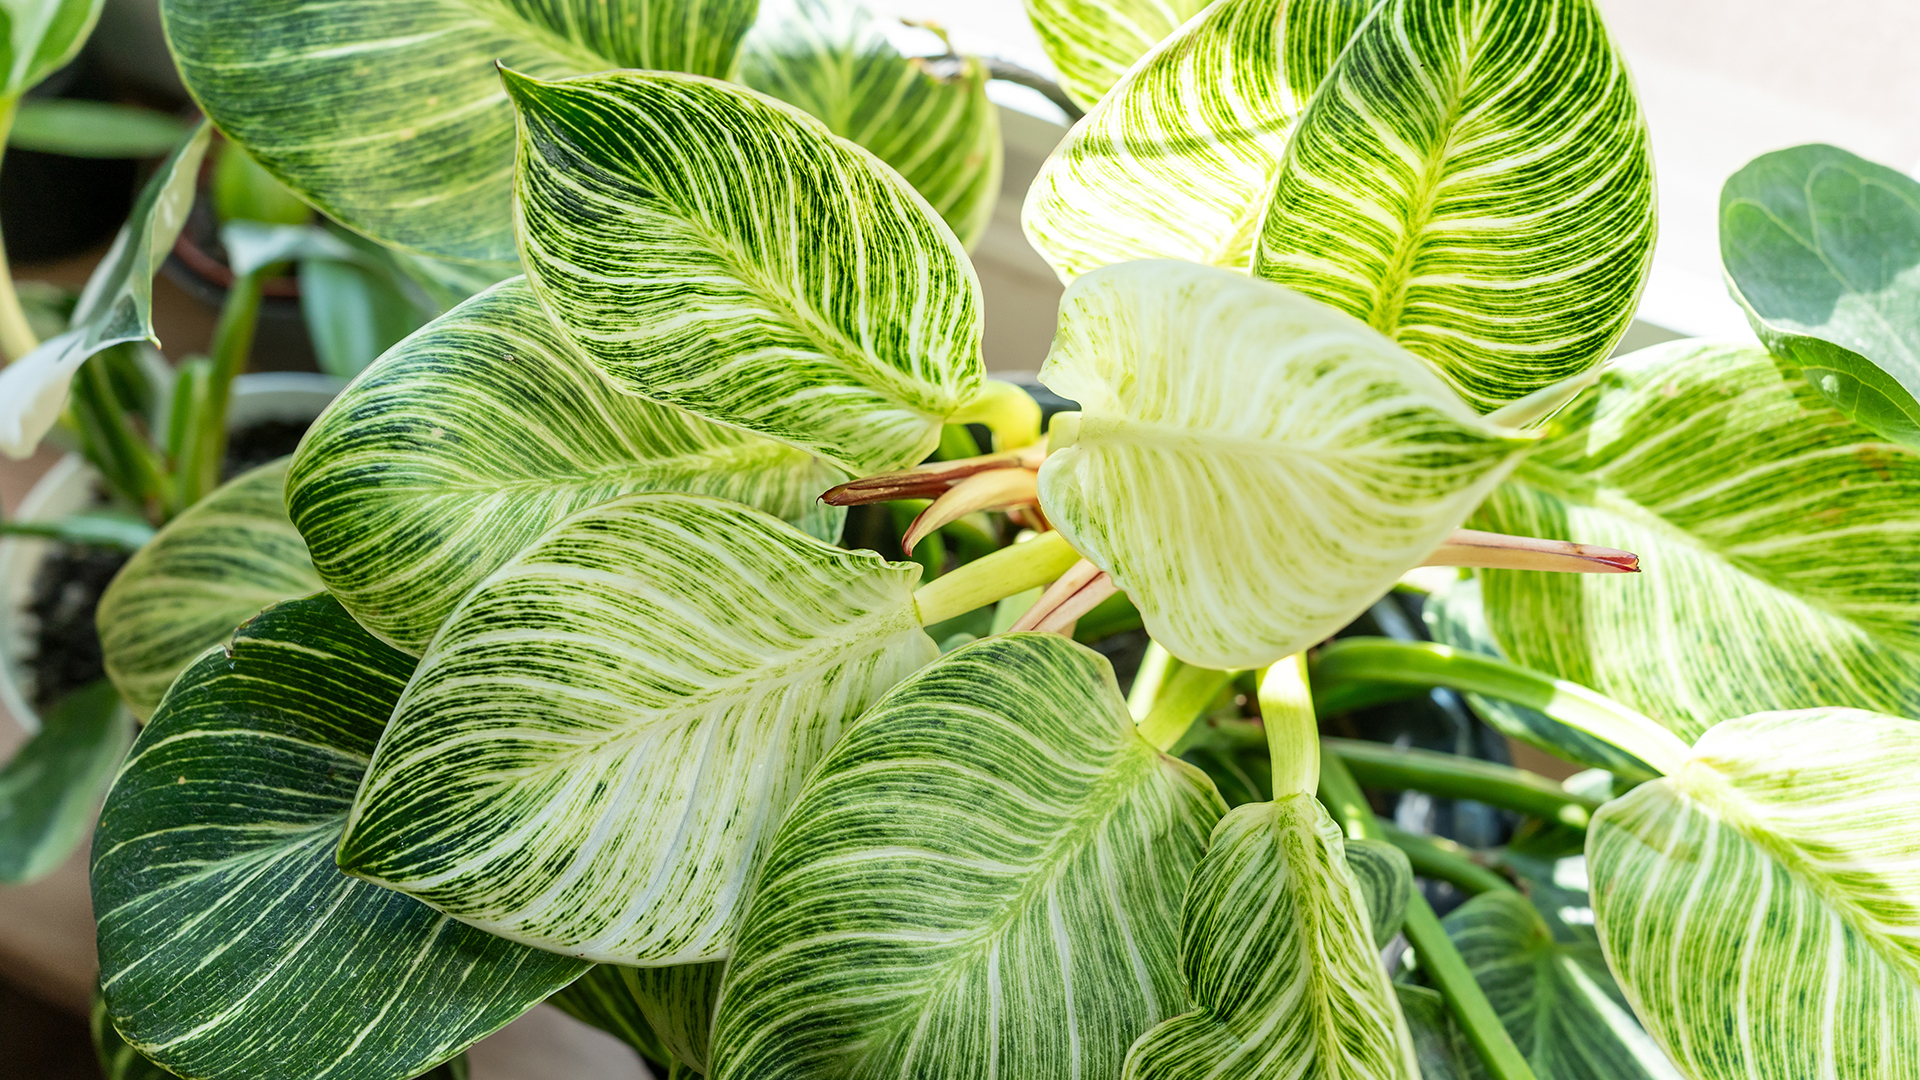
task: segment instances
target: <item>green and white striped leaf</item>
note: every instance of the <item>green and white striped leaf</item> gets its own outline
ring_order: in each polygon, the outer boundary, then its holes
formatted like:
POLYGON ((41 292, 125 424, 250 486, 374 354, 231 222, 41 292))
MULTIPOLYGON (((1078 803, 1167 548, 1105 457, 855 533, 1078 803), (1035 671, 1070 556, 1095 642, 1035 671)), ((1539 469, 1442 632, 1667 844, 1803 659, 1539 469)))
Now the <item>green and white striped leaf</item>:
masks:
POLYGON ((1605 805, 1595 816, 1586 841, 1596 925, 1609 963, 1647 1030, 1691 1080, 1802 1080, 1813 1077, 1876 1078, 1920 1075, 1920 804, 1912 782, 1920 766, 1920 727, 1909 721, 1840 708, 1756 715, 1720 723, 1703 735, 1684 769, 1605 805))
POLYGON ((1160 1019, 1188 1008, 1178 966, 1179 897, 1224 806, 1203 775, 1139 739, 1106 659, 1057 635, 1012 633, 961 647, 898 687, 858 721, 820 765, 775 840, 722 988, 714 1034, 714 1076, 760 1080, 850 1080, 885 1075, 940 1080, 997 1076, 1044 1080, 1117 1076, 1129 1044, 1160 1019))
POLYGON ((1292 125, 1371 6, 1370 0, 1221 0, 1158 46, 1073 128, 1043 166, 1028 193, 1021 220, 1030 243, 1066 282, 1099 265, 1148 258, 1175 258, 1246 271, 1292 125))
POLYGON ((714 1008, 725 966, 719 962, 661 967, 599 966, 553 1001, 575 1016, 611 1032, 629 1042, 644 1055, 663 1063, 676 1061, 704 1075, 708 1072, 709 1049, 714 1008))
POLYGON ((848 723, 888 688, 938 654, 917 618, 912 592, 921 568, 829 546, 759 512, 710 497, 646 493, 613 500, 567 519, 483 580, 450 615, 395 709, 340 846, 340 867, 504 937, 600 962, 661 965, 723 958, 773 832, 809 771, 848 723))
POLYGON ((1720 246, 1730 290, 1746 311, 1757 334, 1775 354, 1800 366, 1814 387, 1856 421, 1906 445, 1920 448, 1920 316, 1920 181, 1832 146, 1806 145, 1760 156, 1729 178, 1720 199, 1720 246))
POLYGON ((1422 987, 1396 983, 1394 992, 1409 1029, 1422 1080, 1484 1080, 1486 1074, 1474 1049, 1455 1021, 1444 1000, 1436 991, 1422 987))
POLYGON ((601 964, 596 965, 578 980, 549 998, 548 1002, 574 1018, 608 1033, 628 1044, 648 1063, 666 1065, 674 1058, 640 1010, 627 984, 628 974, 642 969, 601 964))
POLYGON ((134 1050, 183 1076, 246 1080, 406 1080, 446 1060, 575 979, 585 965, 474 931, 397 893, 342 875, 334 864, 334 847, 373 747, 414 663, 363 632, 336 602, 323 596, 280 604, 238 629, 230 650, 210 649, 182 677, 140 736, 107 801, 94 841, 92 876, 104 995, 111 1021, 134 1050))
POLYGON ((1258 243, 1253 271, 1360 317, 1431 363, 1475 406, 1485 412, 1581 372, 1606 357, 1632 318, 1650 262, 1656 226, 1649 140, 1627 69, 1608 38, 1593 0, 1386 0, 1341 56, 1327 82, 1293 130, 1258 243))
POLYGON ((106 0, 0 0, 0 99, 6 106, 75 57, 90 35, 106 0))
POLYGON ((1411 1038, 1375 946, 1366 899, 1346 860, 1341 831, 1311 794, 1294 793, 1269 803, 1249 804, 1232 810, 1215 828, 1210 847, 1187 887, 1182 962, 1194 1011, 1165 1021, 1143 1036, 1128 1054, 1123 1080, 1258 1080, 1283 1074, 1308 1078, 1419 1080, 1411 1038))
POLYGON ((614 390, 547 319, 524 280, 515 278, 466 302, 384 356, 315 422, 296 456, 286 489, 294 521, 311 541, 321 578, 365 627, 394 646, 418 654, 467 591, 569 514, 622 495, 646 491, 680 491, 731 499, 779 516, 819 539, 836 542, 846 511, 818 503, 818 495, 846 478, 843 472, 794 447, 699 419, 683 411, 614 390))
POLYGON ((1388 841, 1349 838, 1344 840, 1344 851, 1348 872, 1356 883, 1369 915, 1372 939, 1378 949, 1384 949, 1400 931, 1405 918, 1411 892, 1415 885, 1413 872, 1407 855, 1388 841))
POLYGON ((102 597, 96 617, 107 672, 137 717, 149 718, 176 677, 211 646, 225 643, 236 627, 273 604, 319 592, 322 586, 302 538, 289 519, 283 492, 290 459, 280 459, 236 477, 176 518, 124 566, 102 597))
POLYGON ((1520 1052, 1526 1056, 1538 1080, 1683 1080, 1678 1072, 1636 1022, 1596 943, 1558 943, 1533 904, 1514 891, 1484 893, 1448 914, 1442 924, 1520 1052))
POLYGON ((880 20, 857 0, 772 0, 762 3, 760 20, 743 42, 736 77, 747 86, 792 104, 821 120, 832 132, 867 148, 907 179, 969 248, 984 234, 999 192, 1004 154, 997 107, 987 98, 987 66, 976 57, 907 57, 890 41, 880 20))
POLYGON ((539 299, 583 352, 624 390, 807 448, 862 475, 917 464, 937 445, 942 423, 971 399, 981 384, 979 284, 957 239, 899 173, 790 106, 727 84, 670 74, 622 72, 555 83, 506 73, 523 128, 518 208, 523 261, 539 299))
POLYGON ((724 78, 732 66, 738 42, 754 19, 756 0, 344 0, 318 5, 302 0, 162 0, 169 43, 188 87, 209 116, 271 173, 334 219, 379 240, 432 255, 475 261, 513 258, 512 193, 515 138, 513 115, 495 64, 551 78, 624 67, 672 69, 724 78))
POLYGON ((1060 329, 1039 378, 1049 389, 1081 404, 1083 412, 1055 417, 1039 485, 1044 512, 1077 550, 1107 571, 1138 607, 1152 637, 1185 662, 1213 669, 1257 667, 1299 651, 1345 625, 1430 555, 1517 463, 1533 438, 1483 421, 1421 361, 1362 323, 1292 291, 1226 270, 1170 261, 1144 261, 1102 268, 1075 281, 1063 298, 1060 329))
POLYGON ((20 884, 37 880, 59 867, 85 837, 95 811, 133 737, 133 723, 110 684, 103 679, 65 696, 41 718, 41 727, 0 770, 0 884, 20 884))
POLYGON ((106 1011, 104 1001, 96 991, 90 1013, 90 1032, 103 1080, 172 1080, 173 1075, 157 1066, 130 1047, 113 1027, 106 1011))
POLYGON ((1058 73, 1059 86, 1083 109, 1089 109, 1148 51, 1208 5, 1206 0, 1026 0, 1026 9, 1033 26, 1058 73))
POLYGON ((1759 348, 1675 342, 1615 360, 1598 385, 1556 419, 1559 429, 1469 523, 1475 528, 1618 547, 1641 555, 1641 574, 1605 577, 1481 570, 1486 616, 1499 643, 1514 662, 1580 683, 1658 720, 1689 741, 1720 719, 1764 710, 1844 705, 1920 717, 1920 580, 1907 570, 1920 561, 1920 456, 1847 421, 1792 371, 1784 371, 1759 348))

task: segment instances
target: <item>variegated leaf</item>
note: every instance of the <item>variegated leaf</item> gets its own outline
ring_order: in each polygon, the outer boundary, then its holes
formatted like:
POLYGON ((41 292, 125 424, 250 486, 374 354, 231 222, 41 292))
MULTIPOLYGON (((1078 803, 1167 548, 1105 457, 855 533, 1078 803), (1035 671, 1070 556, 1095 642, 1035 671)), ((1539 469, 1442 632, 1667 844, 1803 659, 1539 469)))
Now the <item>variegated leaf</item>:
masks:
POLYGON ((1090 109, 1140 57, 1207 6, 1207 0, 1027 0, 1025 9, 1057 71, 1062 89, 1083 109, 1090 109))
POLYGON ((472 587, 568 514, 618 496, 642 491, 680 491, 731 499, 777 515, 824 541, 837 541, 845 511, 818 503, 820 493, 845 479, 845 473, 798 449, 614 390, 549 321, 523 280, 515 278, 464 303, 384 356, 333 403, 303 441, 287 484, 288 504, 328 586, 368 630, 405 651, 420 653, 454 606, 472 587))
POLYGON ((280 459, 236 477, 176 518, 124 566, 101 598, 96 618, 107 672, 137 717, 150 717, 176 676, 210 647, 224 643, 238 626, 274 603, 312 594, 323 589, 305 545, 288 517, 284 492, 289 459, 280 459))
POLYGON ((1605 358, 1632 318, 1651 257, 1656 224, 1649 140, 1626 67, 1611 44, 1592 0, 1386 0, 1341 56, 1324 87, 1293 130, 1258 243, 1254 271, 1363 319, 1434 365, 1470 401, 1485 412, 1575 374, 1605 358))
POLYGON ((134 1050, 182 1076, 274 1080, 295 1076, 347 1080, 407 1080, 455 1054, 573 980, 585 965, 471 930, 405 896, 347 877, 335 867, 334 854, 355 788, 414 662, 370 637, 329 597, 280 603, 236 631, 230 650, 210 649, 182 677, 140 737, 108 800, 95 836, 92 875, 104 995, 111 1021, 134 1050))
POLYGON ((1311 794, 1296 793, 1234 809, 1215 828, 1207 854, 1195 871, 1186 893, 1182 961, 1195 1011, 1165 1021, 1138 1040, 1128 1056, 1123 1080, 1258 1080, 1279 1075, 1350 1080, 1420 1080, 1413 1044, 1372 936, 1367 902, 1346 861, 1341 830, 1311 794))
POLYGON ((1066 282, 1099 265, 1146 258, 1172 258, 1246 270, 1292 125, 1373 3, 1368 0, 1221 0, 1154 49, 1096 105, 1051 154, 1029 190, 1022 218, 1027 238, 1066 282))
POLYGON ((736 78, 748 86, 799 107, 824 122, 831 131, 864 146, 905 177, 969 248, 983 236, 999 192, 1004 154, 997 107, 986 96, 988 73, 984 62, 972 57, 911 57, 903 55, 888 38, 875 16, 856 0, 773 0, 761 4, 761 18, 743 43, 736 78))
POLYGON ((641 970, 614 965, 599 964, 595 966, 578 980, 549 998, 548 1002, 574 1018, 608 1033, 628 1044, 648 1062, 665 1065, 674 1058, 639 1009, 627 984, 628 973, 641 970))
POLYGON ((96 809, 133 738, 134 723, 107 680, 99 680, 66 695, 41 717, 41 727, 0 769, 0 886, 36 881, 58 868, 85 838, 96 809))
POLYGON ((96 1056, 103 1080, 172 1080, 173 1075, 151 1062, 129 1046, 113 1027, 107 1013, 103 1000, 96 991, 90 1012, 89 1025, 96 1056))
POLYGON ((677 1061, 703 1075, 707 1074, 713 1013, 725 965, 717 962, 659 967, 637 967, 602 965, 553 1000, 571 1013, 623 1038, 644 1054, 662 1062, 677 1061))
POLYGON ((1537 1080, 1683 1080, 1635 1020, 1597 945, 1587 941, 1558 943, 1533 904, 1516 892, 1504 890, 1482 894, 1447 915, 1442 924, 1521 1053, 1525 1054, 1537 1080))
POLYGON ((1359 321, 1282 287, 1217 268, 1167 261, 1143 261, 1098 269, 1073 283, 1062 302, 1061 328, 1039 378, 1052 390, 1081 404, 1083 412, 1056 417, 1039 483, 1042 507, 1076 549, 1107 571, 1140 609, 1150 635, 1181 659, 1206 668, 1255 667, 1297 652, 1349 622, 1435 549, 1518 461, 1532 437, 1484 422, 1423 363, 1359 321))
POLYGON ((1487 1075, 1475 1051, 1438 992, 1424 987, 1396 983, 1393 990, 1410 1032, 1422 1080, 1485 1080, 1487 1075))
POLYGON ((1666 724, 1688 741, 1722 718, 1773 709, 1844 705, 1920 717, 1920 578, 1903 570, 1920 561, 1920 456, 1849 422, 1792 372, 1784 372, 1760 349, 1676 341, 1615 361, 1597 387, 1556 419, 1560 428, 1470 522, 1475 528, 1614 546, 1639 553, 1644 572, 1600 581, 1584 575, 1481 571, 1486 617, 1512 661, 1592 688, 1666 724))
POLYGON ((86 42, 103 8, 105 0, 0 0, 0 107, 11 113, 14 102, 23 94, 72 59, 86 42))
POLYGON ((714 1032, 714 1076, 760 1080, 851 1080, 883 1075, 938 1080, 997 1076, 1044 1080, 1116 1076, 1130 1042, 1161 1018, 1187 1008, 1177 963, 1179 896, 1223 807, 1204 775, 1141 741, 1104 658, 1057 635, 1024 633, 989 638, 954 651, 883 698, 823 760, 775 840, 723 985, 714 1032))
POLYGON ((623 72, 549 83, 507 72, 523 128, 518 207, 523 260, 540 300, 580 348, 624 390, 813 450, 861 474, 918 464, 937 445, 941 424, 972 398, 981 384, 979 284, 956 237, 906 181, 868 152, 784 103, 727 84, 671 74, 623 72))
POLYGON ((599 962, 677 964, 723 957, 765 849, 806 774, 848 723, 882 692, 938 654, 920 626, 911 592, 921 568, 828 546, 765 514, 714 498, 649 493, 613 500, 570 517, 484 579, 450 615, 398 705, 358 798, 338 855, 341 867, 502 936, 599 962))
POLYGON ((1803 1080, 1816 1077, 1885 1078, 1920 1075, 1920 805, 1912 781, 1920 767, 1920 725, 1844 708, 1755 715, 1718 724, 1700 738, 1686 767, 1663 780, 1642 785, 1596 813, 1586 842, 1596 923, 1607 960, 1647 1029, 1691 1080, 1803 1080))
POLYGON ((188 87, 211 118, 275 176, 335 219, 375 238, 429 254, 467 260, 504 260, 513 258, 512 190, 515 124, 495 64, 554 78, 622 67, 670 69, 725 77, 756 10, 756 0, 346 0, 316 5, 305 0, 162 0, 169 43, 188 87))
POLYGON ((1348 872, 1356 882, 1369 915, 1372 938, 1377 948, 1384 950, 1399 933, 1405 918, 1410 894, 1415 885, 1413 872, 1406 854, 1387 841, 1368 839, 1345 839, 1344 850, 1348 872))

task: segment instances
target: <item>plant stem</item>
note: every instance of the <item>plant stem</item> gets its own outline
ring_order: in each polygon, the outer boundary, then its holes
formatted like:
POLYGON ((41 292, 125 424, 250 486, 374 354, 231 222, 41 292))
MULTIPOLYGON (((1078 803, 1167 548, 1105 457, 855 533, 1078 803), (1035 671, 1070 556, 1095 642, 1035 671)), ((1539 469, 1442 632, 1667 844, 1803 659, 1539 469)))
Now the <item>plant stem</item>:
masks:
POLYGON ((213 370, 207 389, 206 405, 199 417, 199 430, 188 433, 194 452, 181 468, 182 508, 192 505, 218 487, 227 445, 227 414, 232 382, 245 368, 251 352, 261 306, 264 279, 267 272, 265 268, 237 276, 224 302, 211 344, 213 370))
POLYGON ((1655 721, 1588 688, 1501 660, 1434 643, 1372 638, 1348 638, 1328 645, 1316 655, 1313 674, 1316 685, 1329 694, 1336 685, 1354 682, 1448 688, 1498 698, 1535 709, 1549 717, 1635 755, 1660 775, 1670 775, 1683 766, 1691 753, 1686 743, 1655 721))
MULTIPOLYGON (((1419 889, 1411 892, 1403 930, 1416 955, 1420 967, 1429 975, 1469 1037, 1492 1080, 1535 1080, 1534 1072, 1515 1044, 1419 889)), ((1385 839, 1355 780, 1335 754, 1321 756, 1320 798, 1350 838, 1385 839)))
POLYGON ((919 588, 913 596, 922 625, 931 625, 1053 581, 1081 559, 1060 533, 1050 531, 1025 542, 1018 543, 973 561, 919 588))
POLYGON ((1170 673, 1181 664, 1157 642, 1150 639, 1128 695, 1128 708, 1137 721, 1144 719, 1152 710, 1170 673))
MULTIPOLYGON (((39 341, 33 331, 18 297, 5 249, 4 239, 0 237, 0 351, 8 362, 21 359, 38 347, 39 341)), ((5 145, 11 130, 18 102, 17 96, 0 99, 0 159, 4 158, 5 145)))
POLYGON ((1602 800, 1576 795, 1537 775, 1514 768, 1455 755, 1349 739, 1327 738, 1322 742, 1326 752, 1337 755, 1363 786, 1397 790, 1413 790, 1450 798, 1469 799, 1564 823, 1577 828, 1585 828, 1592 812, 1600 806, 1602 800))
POLYGON ((1513 891, 1513 885, 1498 873, 1472 860, 1458 846, 1446 841, 1409 832, 1380 819, 1375 820, 1382 837, 1406 854, 1416 875, 1448 882, 1468 893, 1477 894, 1499 890, 1513 891))
POLYGON ((1277 662, 1267 669, 1259 681, 1258 698, 1270 757, 1272 794, 1276 801, 1287 795, 1312 793, 1316 788, 1320 769, 1320 747, 1318 725, 1308 681, 1307 661, 1304 653, 1298 653, 1277 662))
POLYGON ((1034 398, 1018 385, 1000 380, 986 379, 977 394, 946 420, 949 425, 983 424, 992 433, 995 452, 1009 451, 1032 445, 1040 439, 1042 410, 1034 398))
POLYGON ((1215 699, 1231 678, 1231 672, 1201 668, 1182 664, 1167 682, 1152 709, 1136 728, 1140 736, 1157 749, 1165 751, 1172 747, 1215 699))

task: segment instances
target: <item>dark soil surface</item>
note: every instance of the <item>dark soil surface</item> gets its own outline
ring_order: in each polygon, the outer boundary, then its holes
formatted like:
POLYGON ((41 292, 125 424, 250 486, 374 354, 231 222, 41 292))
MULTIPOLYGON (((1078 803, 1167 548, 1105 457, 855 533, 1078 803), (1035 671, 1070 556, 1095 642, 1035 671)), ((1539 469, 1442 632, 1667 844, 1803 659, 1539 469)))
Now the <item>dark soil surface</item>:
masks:
POLYGON ((309 423, 269 420, 250 425, 232 433, 222 471, 223 480, 229 479, 258 466, 293 453, 307 428, 309 423))

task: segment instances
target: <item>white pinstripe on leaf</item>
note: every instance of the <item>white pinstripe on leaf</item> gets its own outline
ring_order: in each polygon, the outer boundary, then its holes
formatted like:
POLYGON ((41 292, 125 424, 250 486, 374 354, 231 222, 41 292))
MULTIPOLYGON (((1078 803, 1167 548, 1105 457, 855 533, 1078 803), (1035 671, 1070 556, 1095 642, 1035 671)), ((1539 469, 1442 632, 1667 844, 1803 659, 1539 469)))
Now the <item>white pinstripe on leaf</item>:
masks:
POLYGON ((1141 56, 1207 6, 1205 0, 1026 0, 1027 13, 1058 73, 1060 86, 1083 109, 1090 109, 1141 56))

